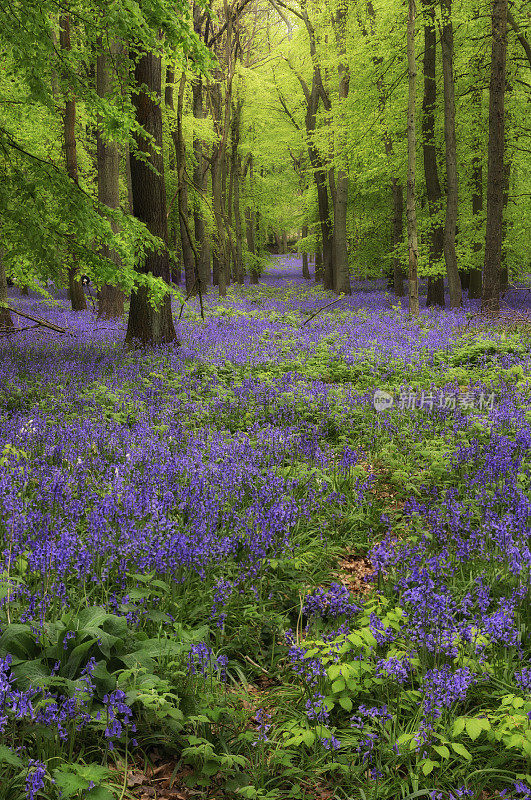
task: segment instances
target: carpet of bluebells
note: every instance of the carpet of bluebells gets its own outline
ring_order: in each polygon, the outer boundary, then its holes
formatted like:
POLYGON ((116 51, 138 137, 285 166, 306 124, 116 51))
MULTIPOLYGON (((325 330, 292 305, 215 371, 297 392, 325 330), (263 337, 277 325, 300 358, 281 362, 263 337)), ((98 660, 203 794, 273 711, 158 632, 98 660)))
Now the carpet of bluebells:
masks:
MULTIPOLYGON (((186 773, 186 782, 206 798, 330 798, 531 800, 530 530, 531 524, 531 334, 526 326, 479 325, 472 301, 456 312, 426 309, 416 321, 376 282, 358 282, 353 295, 309 317, 335 299, 299 275, 297 258, 278 259, 257 287, 231 288, 225 300, 210 292, 203 322, 196 302, 189 302, 178 325, 179 344, 148 351, 124 350, 125 324, 102 322, 90 311, 77 313, 16 294, 14 302, 69 329, 66 335, 34 330, 0 340, 0 800, 79 798, 106 800, 127 797, 127 766, 145 762, 154 746, 186 773), (375 389, 394 401, 385 411, 374 408, 375 389), (360 580, 353 581, 351 565, 365 565, 360 580)), ((530 302, 527 290, 508 294, 507 307, 522 312, 530 302)))

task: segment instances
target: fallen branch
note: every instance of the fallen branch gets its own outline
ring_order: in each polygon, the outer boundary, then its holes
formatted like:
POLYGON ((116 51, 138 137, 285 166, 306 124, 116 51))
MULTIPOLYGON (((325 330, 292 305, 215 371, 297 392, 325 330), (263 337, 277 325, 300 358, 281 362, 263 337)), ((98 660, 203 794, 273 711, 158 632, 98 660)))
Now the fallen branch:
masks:
POLYGON ((341 302, 342 300, 346 299, 347 295, 338 298, 330 303, 321 308, 304 321, 300 327, 304 326, 316 316, 323 311, 337 303, 341 302))
POLYGON ((62 334, 70 333, 71 335, 75 335, 74 333, 52 323, 39 317, 34 316, 7 305, 8 310, 13 313, 23 318, 31 321, 37 323, 38 326, 41 326, 62 334))

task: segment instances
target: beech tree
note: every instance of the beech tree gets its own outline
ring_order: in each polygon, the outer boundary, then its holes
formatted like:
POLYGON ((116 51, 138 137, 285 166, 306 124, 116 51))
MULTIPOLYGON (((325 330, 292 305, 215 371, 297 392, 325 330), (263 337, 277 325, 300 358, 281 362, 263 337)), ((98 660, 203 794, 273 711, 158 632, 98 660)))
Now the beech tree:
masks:
MULTIPOLYGON (((138 267, 140 272, 160 278, 170 283, 170 270, 167 246, 168 240, 166 195, 164 180, 164 164, 162 154, 162 57, 153 51, 141 51, 134 59, 134 74, 137 90, 133 97, 137 122, 141 127, 136 137, 137 149, 131 161, 131 177, 134 215, 145 224, 149 232, 158 238, 163 244, 146 252, 143 262, 138 267)), ((126 338, 127 343, 158 344, 173 342, 176 338, 171 309, 171 296, 166 293, 157 308, 150 299, 147 284, 132 291, 126 338)))
POLYGON ((507 14, 508 4, 507 0, 493 0, 491 21, 492 27, 491 69, 489 95, 489 121, 486 234, 483 276, 482 309, 491 313, 498 313, 500 300, 500 278, 502 250, 504 193, 505 106, 506 57, 507 39, 507 14))

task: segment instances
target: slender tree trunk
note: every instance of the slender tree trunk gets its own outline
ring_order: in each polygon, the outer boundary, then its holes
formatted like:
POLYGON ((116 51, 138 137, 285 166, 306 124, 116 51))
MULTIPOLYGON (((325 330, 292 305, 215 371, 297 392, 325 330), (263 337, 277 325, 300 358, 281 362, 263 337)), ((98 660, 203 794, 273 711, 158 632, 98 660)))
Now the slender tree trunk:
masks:
POLYGON ((317 190, 319 215, 321 231, 322 249, 322 269, 316 275, 316 279, 322 275, 324 289, 333 289, 333 227, 330 217, 329 201, 327 185, 327 176, 325 168, 313 138, 316 125, 316 118, 319 99, 319 91, 318 76, 315 69, 312 88, 307 97, 306 128, 309 158, 314 174, 317 190))
MULTIPOLYGON (((141 88, 132 95, 136 114, 136 120, 150 138, 136 133, 137 150, 146 160, 134 156, 131 160, 131 173, 134 215, 145 223, 150 233, 160 238, 164 244, 168 244, 167 210, 162 149, 162 69, 161 58, 152 52, 140 53, 134 67, 135 85, 141 88), (151 141, 158 149, 152 147, 151 141)), ((138 342, 144 345, 158 345, 175 341, 176 337, 171 308, 171 297, 167 293, 158 308, 154 308, 150 301, 147 286, 140 286, 132 292, 126 339, 127 344, 138 342)), ((166 246, 161 252, 149 251, 138 271, 143 274, 159 277, 169 284, 171 278, 168 251, 166 246)))
MULTIPOLYGON (((194 206, 194 228, 196 245, 199 249, 199 272, 203 291, 212 283, 210 264, 210 249, 207 230, 198 197, 194 206)), ((204 164, 202 143, 198 136, 194 134, 193 146, 195 163, 193 174, 193 180, 197 193, 205 194, 207 189, 207 176, 204 164)), ((192 86, 193 104, 193 114, 196 119, 202 119, 204 114, 203 109, 203 87, 202 78, 199 76, 194 79, 192 86)))
MULTIPOLYGON (((474 217, 483 213, 483 174, 481 154, 478 149, 474 148, 474 154, 472 160, 472 181, 473 185, 472 196, 472 212, 474 217)), ((470 271, 469 298, 477 299, 481 297, 482 281, 482 272, 480 268, 475 268, 470 271)), ((480 241, 474 243, 474 251, 478 252, 482 250, 480 241)))
POLYGON ((224 106, 223 122, 222 119, 222 104, 221 89, 219 84, 213 84, 210 91, 211 101, 215 125, 217 126, 220 137, 219 143, 215 146, 211 161, 213 208, 216 227, 216 231, 214 239, 213 267, 213 282, 218 285, 219 295, 225 297, 227 292, 227 283, 230 278, 229 271, 229 243, 227 238, 226 217, 225 218, 223 187, 226 180, 226 151, 230 122, 231 96, 231 89, 230 84, 227 88, 224 106))
POLYGON ((214 275, 214 283, 217 283, 220 296, 226 296, 227 290, 228 250, 223 210, 222 185, 222 175, 221 166, 218 159, 214 158, 212 162, 212 181, 213 207, 216 224, 216 234, 214 264, 213 263, 214 275))
POLYGON ((243 105, 243 101, 239 99, 233 104, 232 129, 231 176, 232 178, 232 207, 234 218, 234 233, 235 237, 234 250, 234 273, 235 279, 239 284, 244 284, 244 273, 242 253, 242 230, 240 204, 241 182, 241 157, 238 151, 241 134, 241 113, 243 105))
MULTIPOLYGON (((429 260, 431 269, 440 264, 443 255, 444 243, 444 230, 441 218, 441 206, 442 194, 438 174, 435 135, 436 75, 436 44, 435 9, 432 0, 423 0, 424 32, 424 90, 422 111, 423 155, 426 189, 430 219, 429 240, 429 260)), ((443 308, 445 304, 444 291, 444 282, 441 276, 430 275, 428 282, 428 293, 426 306, 437 304, 443 308)))
POLYGON ((462 289, 458 270, 455 241, 458 211, 458 185, 455 117, 455 93, 453 67, 453 26, 451 16, 451 0, 442 0, 442 14, 443 22, 441 32, 444 96, 444 125, 447 183, 447 194, 446 213, 444 229, 444 253, 448 280, 451 308, 456 308, 462 306, 462 289))
POLYGON ((186 179, 186 152, 182 126, 182 121, 186 75, 183 70, 179 83, 177 106, 176 112, 174 106, 174 82, 175 78, 173 67, 168 65, 166 72, 165 103, 168 108, 175 112, 176 118, 171 131, 174 145, 177 176, 177 205, 182 257, 182 261, 184 269, 186 291, 188 294, 197 291, 195 272, 196 268, 188 214, 188 189, 186 179))
POLYGON ((489 124, 486 233, 483 275, 482 310, 492 313, 499 313, 500 293, 500 277, 502 250, 504 177, 505 87, 507 36, 507 20, 508 0, 493 0, 492 11, 492 47, 489 104, 489 124))
POLYGON ((472 213, 475 220, 473 227, 475 239, 473 245, 474 261, 470 274, 468 294, 469 298, 476 299, 481 298, 482 284, 482 270, 480 266, 480 254, 483 248, 482 243, 479 237, 483 224, 482 218, 484 209, 483 196, 483 158, 484 142, 482 134, 482 89, 480 84, 483 71, 483 59, 480 57, 471 61, 471 69, 479 78, 474 88, 472 98, 473 117, 472 122, 473 135, 471 168, 472 190, 472 213))
POLYGON ((402 242, 403 236, 403 213, 404 209, 403 198, 403 187, 396 177, 393 177, 392 182, 393 223, 392 228, 393 253, 392 260, 393 285, 395 297, 404 297, 404 273, 400 259, 399 248, 402 242))
MULTIPOLYGON (((334 196, 334 269, 335 289, 337 293, 351 294, 351 288, 348 257, 347 221, 348 197, 348 174, 347 167, 343 165, 338 165, 334 196)), ((338 51, 339 101, 339 116, 344 108, 344 103, 349 94, 350 80, 350 73, 346 56, 346 33, 348 4, 349 0, 340 0, 333 22, 338 51)), ((338 144, 338 152, 340 159, 346 148, 345 126, 340 124, 339 130, 337 134, 338 144)))
POLYGON ((407 217, 409 264, 409 310, 412 317, 419 317, 419 291, 417 266, 418 262, 418 243, 415 190, 416 152, 415 110, 416 92, 416 76, 417 72, 415 56, 415 25, 416 13, 415 0, 408 0, 407 43, 408 70, 409 78, 407 128, 408 157, 407 206, 406 204, 407 217))
POLYGON ((6 306, 8 302, 8 290, 3 251, 0 247, 0 327, 6 328, 7 327, 13 327, 13 323, 9 309, 6 306))
MULTIPOLYGON (((507 290, 509 282, 509 275, 508 271, 506 243, 508 229, 507 210, 510 186, 511 163, 507 153, 507 148, 505 142, 504 161, 504 180, 503 203, 502 236, 502 250, 500 276, 500 290, 503 295, 507 290)), ((508 88, 506 84, 506 93, 508 88)))
MULTIPOLYGON (((102 134, 100 117, 96 135, 97 141, 98 199, 100 203, 112 209, 118 209, 120 205, 119 189, 120 153, 118 145, 114 142, 105 139, 102 134)), ((109 52, 102 52, 102 39, 98 43, 99 52, 97 57, 96 72, 97 93, 100 98, 105 98, 111 95, 113 79, 112 61, 118 55, 120 48, 119 44, 114 41, 109 44, 109 52)), ((124 296, 121 288, 105 283, 99 293, 98 315, 108 319, 124 316, 124 296)), ((102 250, 102 255, 119 266, 120 261, 117 253, 105 244, 102 250)), ((112 221, 111 226, 114 233, 118 230, 117 224, 112 221)))
MULTIPOLYGON (((77 150, 75 131, 76 115, 76 99, 68 95, 65 104, 63 114, 63 130, 65 158, 67 173, 71 180, 78 184, 78 173, 77 150)), ((84 310, 87 306, 82 284, 77 278, 77 266, 68 266, 68 275, 69 297, 73 310, 84 310)), ((70 20, 70 15, 62 15, 60 21, 60 46, 63 51, 71 51, 70 20)))
POLYGON ((322 248, 318 247, 315 254, 315 283, 323 283, 323 255, 322 248))
MULTIPOLYGON (((308 280, 312 278, 309 270, 308 255, 308 251, 303 251, 302 256, 302 277, 308 280)), ((307 239, 308 233, 308 225, 304 225, 302 229, 302 237, 307 239)))
MULTIPOLYGON (((250 284, 259 284, 259 272, 257 266, 257 253, 255 232, 257 228, 257 222, 255 212, 249 204, 245 210, 246 228, 247 248, 251 256, 250 284)), ((251 153, 249 164, 249 172, 250 192, 253 199, 251 202, 254 202, 254 160, 251 153)))

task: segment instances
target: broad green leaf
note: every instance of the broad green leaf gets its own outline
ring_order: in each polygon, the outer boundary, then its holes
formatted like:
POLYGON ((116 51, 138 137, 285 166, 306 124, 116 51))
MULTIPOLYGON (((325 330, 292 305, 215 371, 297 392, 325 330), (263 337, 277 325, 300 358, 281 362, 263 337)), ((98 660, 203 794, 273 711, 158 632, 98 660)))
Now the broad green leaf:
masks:
POLYGON ((465 746, 460 743, 452 742, 450 744, 455 753, 461 756, 470 762, 472 760, 472 756, 465 746))

